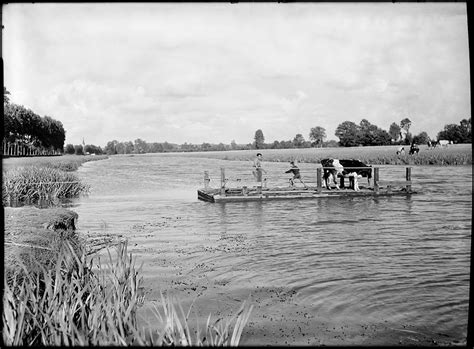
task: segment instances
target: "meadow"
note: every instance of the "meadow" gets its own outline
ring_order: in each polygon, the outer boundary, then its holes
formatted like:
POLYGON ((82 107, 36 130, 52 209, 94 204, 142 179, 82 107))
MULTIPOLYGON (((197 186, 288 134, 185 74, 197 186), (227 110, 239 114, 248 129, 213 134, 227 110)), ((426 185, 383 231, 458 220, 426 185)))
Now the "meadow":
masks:
MULTIPOLYGON (((445 147, 438 147, 430 150, 426 145, 420 146, 420 153, 412 155, 408 155, 409 146, 405 146, 405 155, 397 155, 396 152, 399 146, 346 147, 328 148, 274 149, 246 150, 218 152, 180 153, 184 156, 197 157, 206 157, 226 160, 251 161, 254 159, 257 152, 262 153, 264 161, 277 162, 283 162, 294 161, 304 163, 320 163, 321 159, 327 158, 350 159, 357 159, 365 163, 372 165, 438 165, 442 166, 461 165, 472 165, 472 144, 456 144, 445 147)), ((173 153, 168 153, 169 156, 173 156, 173 153)))

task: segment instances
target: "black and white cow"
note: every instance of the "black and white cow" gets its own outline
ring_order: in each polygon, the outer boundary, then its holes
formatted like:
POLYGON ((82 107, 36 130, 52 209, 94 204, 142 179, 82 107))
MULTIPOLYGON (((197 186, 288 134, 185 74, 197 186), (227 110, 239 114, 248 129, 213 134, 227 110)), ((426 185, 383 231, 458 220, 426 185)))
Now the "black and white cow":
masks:
POLYGON ((329 182, 329 178, 332 177, 337 189, 341 189, 337 181, 337 177, 340 177, 341 187, 344 187, 344 179, 346 175, 349 179, 349 187, 355 190, 359 190, 358 182, 358 178, 367 177, 369 187, 372 176, 372 167, 365 164, 359 160, 349 159, 322 159, 321 164, 323 168, 323 176, 325 185, 327 189, 330 189, 329 182))

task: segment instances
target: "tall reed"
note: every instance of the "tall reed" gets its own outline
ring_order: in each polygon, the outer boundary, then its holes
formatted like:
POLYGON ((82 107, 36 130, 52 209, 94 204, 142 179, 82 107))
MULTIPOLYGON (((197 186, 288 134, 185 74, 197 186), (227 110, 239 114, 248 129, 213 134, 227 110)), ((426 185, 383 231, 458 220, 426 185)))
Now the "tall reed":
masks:
POLYGON ((87 185, 82 183, 75 174, 63 171, 55 168, 34 166, 27 166, 25 167, 20 167, 8 170, 3 173, 3 179, 2 198, 5 206, 11 200, 36 200, 44 198, 66 198, 75 197, 83 193, 87 193, 91 188, 87 185))
POLYGON ((156 318, 163 327, 146 330, 137 328, 137 313, 144 300, 144 296, 139 293, 143 279, 139 276, 140 268, 135 268, 135 260, 127 252, 127 243, 119 243, 115 257, 108 251, 108 260, 105 266, 99 261, 95 266, 93 259, 87 260, 85 252, 77 253, 71 245, 66 242, 59 253, 58 260, 53 270, 43 270, 39 273, 26 273, 20 278, 14 277, 4 281, 3 305, 3 341, 8 346, 25 345, 83 346, 97 345, 237 345, 239 341, 252 309, 245 302, 231 321, 224 323, 219 319, 211 323, 209 316, 206 331, 193 337, 187 324, 189 319, 179 305, 177 311, 172 297, 162 297, 162 310, 156 307, 156 318))

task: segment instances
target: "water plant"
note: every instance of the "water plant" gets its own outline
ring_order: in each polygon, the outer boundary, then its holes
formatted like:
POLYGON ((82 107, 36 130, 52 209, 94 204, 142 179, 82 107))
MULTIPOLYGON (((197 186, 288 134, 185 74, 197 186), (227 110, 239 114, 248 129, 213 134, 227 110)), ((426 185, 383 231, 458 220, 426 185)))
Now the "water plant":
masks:
POLYGON ((206 329, 202 334, 199 330, 194 337, 188 325, 189 313, 185 317, 183 308, 174 306, 175 300, 170 296, 162 296, 161 307, 155 306, 155 315, 161 327, 146 330, 138 328, 137 315, 140 307, 144 302, 144 296, 141 291, 142 279, 139 275, 140 268, 135 268, 135 259, 127 253, 127 242, 118 243, 115 257, 107 250, 108 260, 104 267, 99 258, 98 264, 94 264, 94 258, 88 259, 84 249, 79 252, 66 241, 60 251, 55 267, 49 271, 42 267, 40 272, 30 273, 21 273, 21 277, 4 278, 3 308, 3 343, 10 346, 23 345, 64 345, 69 346, 82 345, 237 345, 239 341, 252 309, 245 302, 231 321, 225 323, 220 319, 211 323, 209 315, 206 329))
POLYGON ((8 205, 8 202, 12 200, 27 201, 33 201, 45 198, 69 198, 78 196, 89 191, 90 187, 80 181, 78 177, 72 173, 49 167, 30 166, 20 167, 8 170, 3 173, 2 196, 4 206, 8 205))
POLYGON ((106 155, 90 156, 62 155, 64 156, 36 157, 27 157, 9 158, 3 159, 4 170, 13 168, 30 166, 45 167, 54 168, 69 172, 76 171, 84 162, 103 160, 109 158, 106 155))

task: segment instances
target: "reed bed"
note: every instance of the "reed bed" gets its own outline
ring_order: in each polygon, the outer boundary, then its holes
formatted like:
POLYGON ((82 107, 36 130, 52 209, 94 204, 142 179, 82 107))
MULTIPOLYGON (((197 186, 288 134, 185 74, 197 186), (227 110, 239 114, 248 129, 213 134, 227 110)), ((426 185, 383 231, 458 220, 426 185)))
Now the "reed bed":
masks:
POLYGON ((5 207, 10 202, 15 200, 32 202, 45 198, 52 199, 76 197, 89 192, 90 186, 81 182, 75 174, 58 169, 49 167, 31 166, 21 167, 8 170, 3 173, 2 201, 5 207))
POLYGON ((195 331, 193 336, 188 325, 189 311, 186 316, 181 306, 176 307, 171 296, 162 296, 161 304, 155 307, 157 320, 161 327, 147 330, 138 328, 137 314, 144 300, 141 290, 142 279, 139 275, 140 268, 135 268, 135 259, 127 253, 127 242, 118 244, 115 257, 108 251, 108 260, 105 265, 99 259, 97 266, 92 259, 88 259, 84 250, 80 253, 67 242, 61 248, 54 270, 42 269, 42 273, 27 273, 21 278, 5 278, 3 298, 4 309, 2 317, 3 323, 3 341, 5 345, 12 346, 24 345, 35 346, 118 345, 122 346, 137 345, 211 345, 216 346, 237 345, 239 341, 252 309, 245 302, 233 318, 225 323, 221 320, 211 322, 209 316, 205 332, 195 331))
POLYGON ((32 166, 52 168, 59 169, 68 172, 76 171, 84 162, 103 160, 109 158, 106 155, 90 156, 62 155, 64 156, 36 157, 27 157, 9 158, 3 159, 3 165, 4 169, 8 169, 20 167, 25 167, 32 166))
MULTIPOLYGON (((253 161, 257 152, 262 152, 264 161, 275 162, 287 162, 293 160, 303 163, 319 163, 323 158, 357 159, 365 163, 375 165, 472 165, 472 144, 456 144, 445 147, 441 147, 430 149, 426 146, 420 146, 420 153, 412 155, 408 155, 409 146, 405 147, 406 154, 397 156, 396 152, 399 146, 390 146, 323 148, 281 149, 246 150, 234 151, 213 152, 185 153, 179 155, 181 156, 194 157, 202 157, 226 160, 249 161, 253 161)), ((166 156, 174 156, 171 153, 166 156)))

